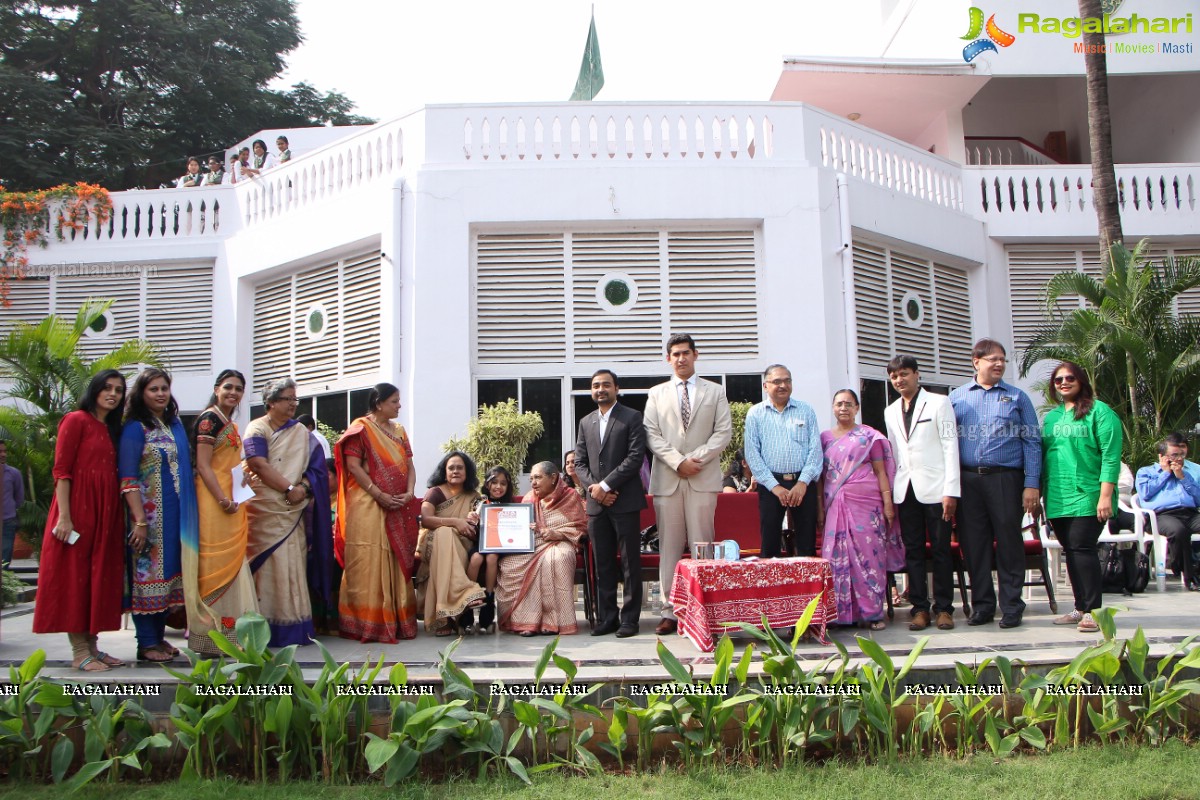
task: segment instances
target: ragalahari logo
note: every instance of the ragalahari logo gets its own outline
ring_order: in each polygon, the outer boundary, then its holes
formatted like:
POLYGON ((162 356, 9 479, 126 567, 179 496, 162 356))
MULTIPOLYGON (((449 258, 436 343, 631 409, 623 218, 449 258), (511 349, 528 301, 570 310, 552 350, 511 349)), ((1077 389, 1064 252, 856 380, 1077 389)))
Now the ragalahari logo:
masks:
POLYGON ((1015 43, 1015 36, 1004 31, 996 23, 994 14, 987 18, 986 26, 984 20, 985 16, 983 10, 978 7, 970 7, 969 12, 969 30, 961 39, 973 41, 964 47, 963 54, 964 61, 969 63, 985 51, 999 52, 996 46, 1007 47, 1015 43), (986 33, 986 37, 981 38, 980 33, 986 33))

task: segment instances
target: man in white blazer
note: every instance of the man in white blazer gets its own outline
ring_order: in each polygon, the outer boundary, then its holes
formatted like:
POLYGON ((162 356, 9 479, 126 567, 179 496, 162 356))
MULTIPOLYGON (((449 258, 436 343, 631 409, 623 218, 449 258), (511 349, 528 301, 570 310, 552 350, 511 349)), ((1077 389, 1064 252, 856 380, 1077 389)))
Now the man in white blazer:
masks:
POLYGON ((930 543, 933 583, 933 610, 936 626, 942 630, 953 630, 953 573, 950 543, 951 526, 960 493, 960 471, 956 418, 948 397, 931 393, 921 387, 918 362, 911 355, 898 355, 887 366, 890 381, 901 397, 885 409, 885 422, 896 462, 894 494, 906 551, 906 569, 912 618, 908 629, 915 631, 925 630, 931 622, 931 607, 926 575, 929 567, 926 555, 926 539, 930 543))
POLYGON ((677 631, 677 622, 669 601, 675 568, 686 546, 699 542, 713 542, 716 499, 722 488, 721 456, 732 437, 732 422, 724 387, 694 375, 698 353, 691 335, 675 334, 667 341, 666 354, 674 374, 670 380, 651 388, 644 413, 647 445, 654 457, 650 486, 660 540, 660 580, 664 609, 656 633, 663 636, 677 631))

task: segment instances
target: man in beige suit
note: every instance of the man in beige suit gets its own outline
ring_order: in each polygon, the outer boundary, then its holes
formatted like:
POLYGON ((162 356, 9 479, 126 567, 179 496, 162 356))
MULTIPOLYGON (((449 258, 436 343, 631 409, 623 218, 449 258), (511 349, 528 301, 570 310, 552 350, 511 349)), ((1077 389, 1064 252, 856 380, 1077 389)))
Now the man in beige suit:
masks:
POLYGON ((655 457, 649 490, 653 497, 660 542, 660 580, 664 605, 663 618, 655 630, 658 635, 676 633, 677 623, 669 601, 674 571, 685 547, 695 543, 713 541, 716 498, 722 487, 721 455, 731 439, 732 425, 729 407, 723 387, 695 376, 695 361, 699 355, 691 335, 677 334, 668 339, 666 353, 674 374, 671 380, 651 388, 644 413, 647 447, 655 457))
POLYGON ((911 355, 899 355, 887 367, 891 383, 901 397, 885 409, 885 422, 896 462, 893 499, 897 509, 906 552, 906 570, 912 618, 908 629, 915 631, 925 630, 931 622, 931 607, 926 575, 931 565, 933 578, 933 610, 938 630, 953 630, 953 572, 950 542, 951 526, 960 493, 959 449, 955 416, 948 397, 931 393, 921 387, 918 362, 911 355), (926 541, 930 546, 931 559, 926 558, 926 541))

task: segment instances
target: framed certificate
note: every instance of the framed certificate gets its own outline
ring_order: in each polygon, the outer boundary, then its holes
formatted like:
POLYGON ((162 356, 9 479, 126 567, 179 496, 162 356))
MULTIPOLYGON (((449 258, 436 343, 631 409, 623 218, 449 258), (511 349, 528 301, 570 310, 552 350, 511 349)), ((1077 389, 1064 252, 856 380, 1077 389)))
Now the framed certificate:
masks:
POLYGON ((478 535, 479 552, 503 554, 533 552, 535 548, 534 535, 531 525, 534 520, 534 505, 526 503, 516 504, 484 504, 479 507, 480 520, 478 535))

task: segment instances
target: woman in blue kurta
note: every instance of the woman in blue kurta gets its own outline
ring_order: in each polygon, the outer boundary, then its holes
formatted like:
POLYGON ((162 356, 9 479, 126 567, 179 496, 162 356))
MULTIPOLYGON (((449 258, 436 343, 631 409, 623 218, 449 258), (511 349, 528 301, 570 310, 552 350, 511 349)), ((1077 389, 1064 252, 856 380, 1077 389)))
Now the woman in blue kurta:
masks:
POLYGON ((1115 484, 1119 476, 1122 447, 1122 427, 1116 413, 1102 401, 1095 399, 1087 374, 1080 366, 1071 362, 1062 362, 1052 373, 1048 394, 1050 400, 1059 404, 1045 416, 1043 423, 1043 465, 1042 478, 1046 515, 1062 547, 1075 600, 1073 611, 1054 620, 1055 625, 1076 625, 1080 632, 1096 632, 1099 628, 1090 613, 1102 605, 1102 582, 1097 543, 1105 523, 1113 514, 1115 484))
POLYGON ((179 418, 177 403, 172 396, 170 375, 152 367, 139 374, 130 392, 118 456, 118 469, 130 519, 129 556, 126 608, 132 612, 137 640, 137 656, 140 660, 163 662, 172 660, 179 651, 164 640, 167 612, 184 604, 181 562, 182 543, 189 540, 193 548, 198 537, 197 509, 187 434, 179 418))

